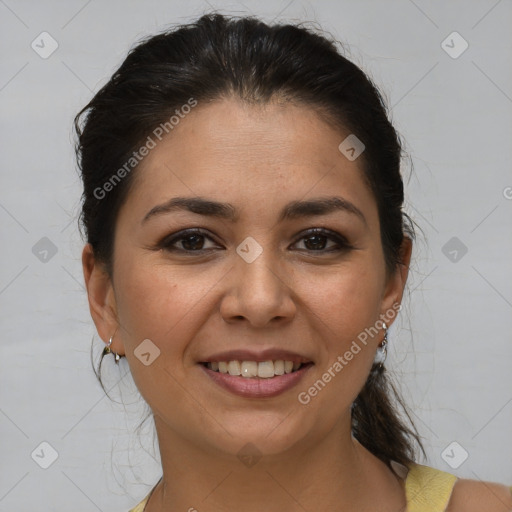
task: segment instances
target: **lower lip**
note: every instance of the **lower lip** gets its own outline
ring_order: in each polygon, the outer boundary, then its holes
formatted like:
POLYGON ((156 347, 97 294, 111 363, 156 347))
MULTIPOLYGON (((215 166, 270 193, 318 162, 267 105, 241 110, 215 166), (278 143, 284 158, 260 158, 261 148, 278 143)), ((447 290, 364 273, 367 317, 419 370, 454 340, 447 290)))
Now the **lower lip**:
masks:
POLYGON ((240 376, 235 376, 214 371, 209 369, 202 364, 198 364, 210 379, 211 378, 218 385, 236 395, 248 398, 267 398, 276 396, 294 387, 303 378, 306 373, 313 365, 313 363, 308 363, 295 372, 269 378, 248 378, 240 376))

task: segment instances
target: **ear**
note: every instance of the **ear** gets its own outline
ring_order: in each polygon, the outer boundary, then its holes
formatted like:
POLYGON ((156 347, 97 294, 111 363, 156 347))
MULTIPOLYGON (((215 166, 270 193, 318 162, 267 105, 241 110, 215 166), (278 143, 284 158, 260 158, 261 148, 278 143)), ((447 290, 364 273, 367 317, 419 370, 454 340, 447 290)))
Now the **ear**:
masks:
POLYGON ((405 236, 400 249, 400 262, 395 270, 388 277, 382 300, 382 305, 381 316, 385 317, 389 319, 387 323, 389 327, 396 317, 397 305, 401 304, 405 285, 407 280, 413 245, 411 239, 405 236), (395 310, 395 314, 391 316, 385 314, 391 310, 395 310))
MULTIPOLYGON (((91 244, 86 244, 82 253, 82 264, 90 311, 98 333, 106 344, 113 335, 119 326, 114 292, 111 280, 103 264, 96 260, 93 249, 91 244)), ((124 354, 122 343, 114 339, 111 346, 113 351, 121 355, 124 354)))

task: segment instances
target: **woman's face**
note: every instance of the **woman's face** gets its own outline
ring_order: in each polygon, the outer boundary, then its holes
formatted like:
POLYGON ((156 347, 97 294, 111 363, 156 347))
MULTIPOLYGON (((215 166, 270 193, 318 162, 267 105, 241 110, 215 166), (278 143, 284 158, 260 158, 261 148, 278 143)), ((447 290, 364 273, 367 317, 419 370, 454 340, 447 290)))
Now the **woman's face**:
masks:
MULTIPOLYGON (((376 202, 363 178, 360 158, 350 162, 337 148, 348 135, 329 126, 307 107, 280 105, 250 106, 230 98, 196 106, 145 158, 136 170, 135 181, 119 213, 116 226, 112 280, 107 283, 102 313, 92 312, 101 337, 106 341, 119 325, 112 349, 126 355, 136 384, 162 427, 208 452, 236 454, 249 441, 265 455, 315 443, 337 427, 350 428, 350 405, 363 386, 384 333, 379 318, 386 316, 388 326, 396 313, 406 276, 405 267, 391 276, 386 275, 376 202), (229 360, 250 361, 239 369, 249 375, 252 370, 281 372, 286 363, 255 365, 259 360, 309 361, 300 371, 268 378, 231 376, 208 370, 203 363, 229 360), (175 198, 198 199, 213 203, 204 205, 165 207, 175 198), (327 200, 339 207, 331 208, 313 203, 327 200), (177 233, 196 228, 197 233, 177 233), (225 355, 229 351, 248 351, 225 355)), ((230 369, 236 373, 239 365, 230 362, 230 369)))

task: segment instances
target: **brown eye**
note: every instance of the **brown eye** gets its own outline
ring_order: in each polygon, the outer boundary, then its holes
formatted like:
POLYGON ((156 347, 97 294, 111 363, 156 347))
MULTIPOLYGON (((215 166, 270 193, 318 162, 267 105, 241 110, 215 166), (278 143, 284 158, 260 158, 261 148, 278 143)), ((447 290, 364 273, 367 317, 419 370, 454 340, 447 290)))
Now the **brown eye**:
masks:
POLYGON ((312 235, 304 238, 304 243, 305 247, 309 250, 321 250, 325 249, 326 244, 328 240, 328 237, 321 235, 312 235))
POLYGON ((303 235, 301 239, 296 244, 303 241, 304 249, 299 248, 299 250, 304 250, 312 252, 331 252, 345 250, 349 249, 351 247, 343 237, 331 231, 320 228, 316 228, 303 235), (334 242, 330 247, 326 248, 328 241, 334 242))
POLYGON ((158 247, 168 251, 183 252, 202 252, 210 249, 213 247, 205 247, 205 241, 209 240, 213 242, 213 239, 200 229, 191 229, 182 231, 165 238, 158 246, 158 247))
POLYGON ((189 250, 199 250, 203 248, 205 236, 198 234, 192 234, 181 238, 178 242, 182 243, 182 248, 189 250))
MULTIPOLYGON (((170 252, 193 253, 202 253, 216 248, 220 248, 208 234, 201 229, 195 228, 178 232, 163 239, 156 247, 170 252), (214 245, 206 248, 207 241, 211 241, 214 245)), ((303 243, 303 247, 299 247, 298 250, 308 252, 325 253, 345 251, 349 250, 351 247, 345 238, 338 234, 322 228, 315 228, 305 233, 293 246, 303 243)))

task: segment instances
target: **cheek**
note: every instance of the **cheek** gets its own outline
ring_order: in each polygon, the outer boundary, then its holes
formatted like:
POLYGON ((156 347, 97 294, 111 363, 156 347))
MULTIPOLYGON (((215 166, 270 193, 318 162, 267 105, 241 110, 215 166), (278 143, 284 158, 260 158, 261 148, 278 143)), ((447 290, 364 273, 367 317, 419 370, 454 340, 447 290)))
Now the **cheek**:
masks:
POLYGON ((176 383, 183 381, 185 377, 183 358, 188 342, 200 327, 194 314, 194 308, 199 307, 209 287, 198 278, 187 279, 173 271, 168 266, 146 263, 141 259, 137 261, 125 261, 117 269, 116 298, 118 318, 122 329, 122 340, 132 376, 140 393, 155 411, 165 410, 166 396, 173 395, 175 407, 185 407, 179 403, 183 400, 182 388, 176 383), (146 342, 152 360, 147 366, 138 356, 143 352, 138 348, 147 338, 156 346, 159 352, 146 342))
POLYGON ((308 279, 304 294, 308 306, 322 322, 330 334, 331 342, 344 343, 354 338, 367 327, 374 324, 380 312, 380 305, 382 289, 382 277, 373 265, 356 265, 342 268, 321 279, 308 279))
POLYGON ((146 338, 150 339, 161 348, 173 348, 169 344, 170 339, 180 340, 177 333, 192 315, 194 307, 200 307, 200 303, 210 288, 208 281, 189 273, 188 278, 164 265, 145 265, 140 262, 119 268, 119 282, 116 287, 116 299, 119 319, 126 332, 126 338, 125 343, 135 348, 136 344, 146 338))
POLYGON ((380 297, 379 274, 371 270, 366 273, 341 273, 327 281, 323 294, 319 291, 309 293, 314 302, 309 304, 314 309, 312 318, 316 317, 315 323, 319 331, 319 342, 322 346, 317 378, 310 388, 300 390, 315 398, 314 407, 318 409, 329 408, 329 420, 326 419, 326 426, 332 427, 341 413, 354 401, 364 385, 372 365, 377 338, 372 338, 376 331, 372 330, 380 312, 380 297), (318 384, 319 380, 326 384, 318 384))

